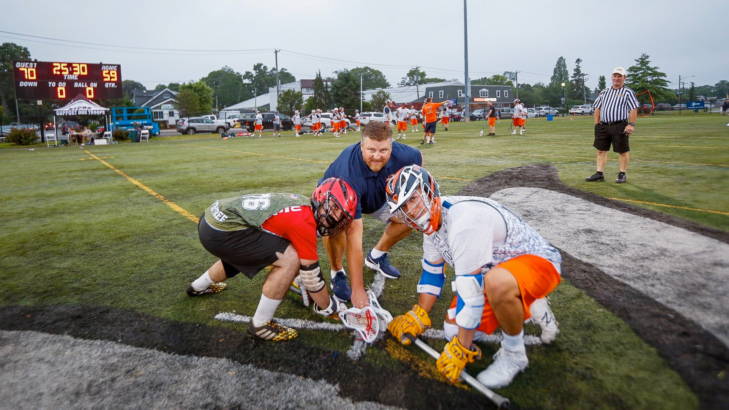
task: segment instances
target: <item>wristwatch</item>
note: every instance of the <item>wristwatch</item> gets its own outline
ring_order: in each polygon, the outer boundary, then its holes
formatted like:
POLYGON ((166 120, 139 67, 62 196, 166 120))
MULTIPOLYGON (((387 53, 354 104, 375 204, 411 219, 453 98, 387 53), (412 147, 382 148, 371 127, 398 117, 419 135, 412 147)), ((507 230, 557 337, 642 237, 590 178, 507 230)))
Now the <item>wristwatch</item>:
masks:
POLYGON ((627 124, 634 127, 635 125, 635 123, 631 122, 629 123, 627 124))

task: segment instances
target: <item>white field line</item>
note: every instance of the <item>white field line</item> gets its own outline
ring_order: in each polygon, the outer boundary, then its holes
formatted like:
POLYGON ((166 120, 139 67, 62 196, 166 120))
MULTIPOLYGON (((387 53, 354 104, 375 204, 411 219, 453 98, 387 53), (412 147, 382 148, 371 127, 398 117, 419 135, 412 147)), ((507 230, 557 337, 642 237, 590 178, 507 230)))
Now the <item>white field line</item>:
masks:
MULTIPOLYGON (((345 326, 341 324, 317 322, 301 319, 294 319, 278 318, 275 320, 283 325, 297 329, 316 330, 339 331, 348 330, 345 326)), ((216 320, 241 323, 248 323, 252 319, 250 316, 240 315, 233 313, 218 313, 215 317, 216 320)), ((355 340, 351 349, 347 352, 347 356, 354 360, 358 360, 366 350, 367 344, 360 340, 355 340)), ((485 333, 478 332, 473 340, 484 343, 501 343, 502 339, 501 334, 486 335, 485 333)), ((444 332, 440 329, 427 329, 420 337, 431 339, 444 339, 444 332)), ((538 336, 530 335, 524 335, 525 345, 536 346, 543 344, 538 336)), ((386 332, 382 332, 378 337, 379 338, 386 332)))

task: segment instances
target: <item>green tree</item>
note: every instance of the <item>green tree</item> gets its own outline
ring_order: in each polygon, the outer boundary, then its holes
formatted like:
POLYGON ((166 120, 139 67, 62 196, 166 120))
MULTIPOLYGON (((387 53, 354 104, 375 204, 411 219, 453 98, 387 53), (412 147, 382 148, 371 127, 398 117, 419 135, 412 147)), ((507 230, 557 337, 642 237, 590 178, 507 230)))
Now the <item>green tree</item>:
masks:
POLYGON ((357 67, 350 70, 351 75, 355 77, 359 82, 360 74, 362 77, 362 88, 365 90, 369 90, 377 88, 388 88, 390 85, 385 76, 381 71, 366 66, 364 67, 357 67))
POLYGON ((332 83, 331 90, 332 98, 335 106, 344 107, 347 109, 352 109, 359 108, 360 102, 360 89, 359 78, 354 76, 351 71, 345 69, 336 72, 337 76, 332 83))
POLYGON ((725 98, 729 97, 729 81, 725 80, 720 81, 714 85, 714 89, 712 92, 712 96, 723 98, 725 98))
POLYGON ((194 83, 186 83, 181 85, 179 93, 177 97, 178 103, 178 108, 187 116, 199 115, 211 112, 213 107, 213 96, 214 90, 201 80, 194 83))
POLYGON ((236 104, 247 98, 241 99, 243 92, 243 82, 242 75, 236 72, 228 66, 225 66, 219 70, 213 71, 201 80, 214 90, 213 99, 217 98, 218 105, 225 107, 236 104))
POLYGON ((168 87, 164 84, 159 84, 155 87, 154 91, 161 91, 167 88, 168 87))
POLYGON ((14 73, 12 62, 15 60, 30 60, 31 54, 27 48, 13 43, 6 42, 0 45, 0 105, 5 113, 10 113, 8 106, 8 100, 14 101, 15 96, 14 73))
POLYGON ((312 88, 313 94, 306 102, 305 108, 308 112, 312 109, 318 109, 327 110, 332 106, 331 99, 331 95, 327 86, 322 79, 320 72, 317 72, 312 88))
POLYGON ((552 77, 551 77, 549 86, 561 91, 561 83, 569 83, 569 74, 564 57, 559 57, 555 66, 552 77))
MULTIPOLYGON (((672 98, 671 92, 667 87, 668 83, 665 73, 659 71, 657 67, 651 67, 648 54, 643 53, 639 58, 635 60, 636 64, 628 68, 627 73, 626 85, 638 93, 648 90, 655 100, 660 101, 672 98)), ((644 94, 638 97, 641 103, 649 102, 648 94, 644 94)))
POLYGON ((690 87, 686 99, 687 97, 687 101, 695 101, 696 99, 696 94, 694 82, 690 82, 691 86, 690 87))
POLYGON ((302 92, 290 89, 282 92, 279 96, 277 106, 279 111, 287 115, 292 116, 295 110, 299 109, 303 109, 303 96, 302 92))
POLYGON ((168 88, 172 91, 179 92, 180 86, 180 84, 178 83, 171 83, 166 87, 168 88))
MULTIPOLYGON (((276 69, 274 68, 270 69, 261 63, 258 63, 253 66, 253 71, 247 71, 241 76, 249 85, 246 86, 246 90, 254 91, 259 95, 267 93, 269 88, 276 86, 276 69)), ((296 81, 295 77, 284 68, 279 71, 279 80, 281 84, 284 84, 296 81)))
POLYGON ((600 75, 598 79, 598 84, 595 90, 595 94, 597 94, 606 88, 606 78, 604 75, 600 75))
POLYGON ((383 90, 380 90, 373 94, 370 103, 373 111, 383 111, 386 101, 391 99, 391 95, 383 90))
POLYGON ((419 66, 416 66, 408 71, 405 77, 403 77, 401 81, 398 85, 405 86, 410 86, 418 84, 423 84, 423 82, 427 77, 426 73, 422 69, 421 71, 419 66))
POLYGON ((579 57, 575 62, 575 68, 573 71, 571 83, 572 87, 568 90, 569 92, 568 97, 574 100, 580 101, 584 101, 585 96, 589 95, 590 91, 585 85, 588 75, 582 72, 581 67, 581 63, 582 61, 579 57))
POLYGON ((137 90, 142 91, 146 91, 146 87, 142 84, 138 82, 131 80, 123 80, 122 85, 123 95, 131 99, 132 92, 137 90))

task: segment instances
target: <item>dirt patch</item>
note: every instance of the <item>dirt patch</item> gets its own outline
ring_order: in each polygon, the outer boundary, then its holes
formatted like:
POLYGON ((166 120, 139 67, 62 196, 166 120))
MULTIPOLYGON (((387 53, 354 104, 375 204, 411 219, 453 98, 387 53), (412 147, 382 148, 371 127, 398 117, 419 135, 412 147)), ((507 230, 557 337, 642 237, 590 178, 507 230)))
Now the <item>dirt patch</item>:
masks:
MULTIPOLYGON (((623 320, 647 343, 651 345, 682 378, 685 382, 700 399, 702 408, 729 408, 729 378, 720 379, 718 375, 729 370, 729 349, 714 336, 689 319, 657 302, 638 291, 604 273, 599 269, 562 252, 564 260, 562 267, 564 276, 576 286, 623 320)), ((473 182, 461 190, 458 194, 487 197, 502 189, 518 187, 531 187, 547 189, 575 196, 594 203, 682 228, 729 244, 729 233, 675 217, 612 200, 567 186, 559 180, 557 170, 551 165, 532 165, 500 171, 473 182)))
MULTIPOLYGON (((309 346, 296 340, 284 343, 259 342, 243 337, 240 332, 218 327, 205 326, 200 324, 177 322, 134 312, 106 307, 73 305, 69 306, 17 306, 0 308, 0 329, 5 330, 30 330, 53 334, 61 334, 83 339, 112 341, 126 345, 177 354, 222 358, 268 370, 301 376, 315 380, 323 379, 330 383, 339 384, 341 396, 350 398, 354 401, 370 401, 392 406, 412 409, 435 408, 495 408, 479 394, 450 386, 444 382, 418 376, 415 371, 404 365, 399 369, 377 368, 362 361, 352 362, 343 355, 324 349, 309 346)), ((375 344, 374 348, 384 348, 375 344)))

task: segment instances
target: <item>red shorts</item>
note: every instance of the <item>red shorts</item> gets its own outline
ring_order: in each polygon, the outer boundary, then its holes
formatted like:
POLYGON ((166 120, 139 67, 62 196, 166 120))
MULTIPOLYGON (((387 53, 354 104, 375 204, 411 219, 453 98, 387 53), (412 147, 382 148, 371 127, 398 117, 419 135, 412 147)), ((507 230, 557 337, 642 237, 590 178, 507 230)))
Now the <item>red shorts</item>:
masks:
POLYGON ((407 122, 405 121, 398 121, 398 128, 397 126, 398 131, 407 131, 407 122))
POLYGON ((418 123, 417 119, 410 119, 410 124, 413 125, 417 125, 418 123))
POLYGON ((296 131, 300 131, 301 129, 301 125, 295 125, 295 127, 296 131))
MULTIPOLYGON (((552 263, 542 257, 527 254, 511 259, 496 266, 508 270, 516 279, 520 290, 525 320, 531 318, 530 307, 535 300, 545 297, 554 290, 561 280, 561 276, 557 271, 552 263)), ((481 323, 477 330, 490 334, 499 326, 494 312, 484 291, 485 303, 481 323)), ((455 311, 457 304, 457 296, 455 296, 448 312, 448 317, 452 319, 455 317, 455 311)))
POLYGON ((496 118, 495 117, 491 117, 490 119, 489 117, 489 126, 491 126, 491 127, 495 126, 496 120, 496 118))
POLYGON ((255 126, 255 130, 261 130, 263 129, 263 125, 261 124, 256 124, 255 126))
POLYGON ((449 117, 442 117, 441 122, 446 125, 449 124, 449 117))

